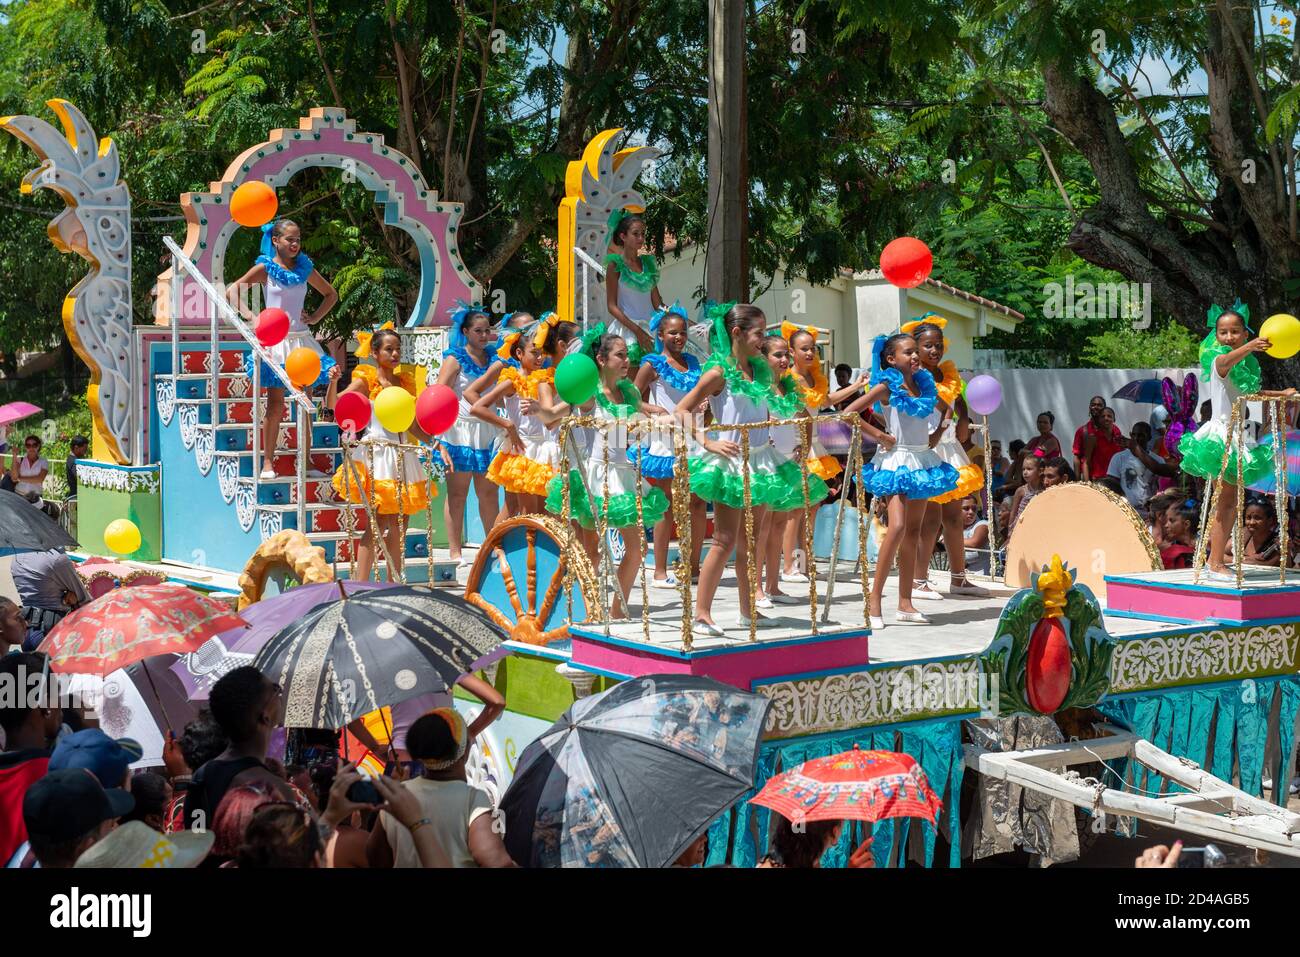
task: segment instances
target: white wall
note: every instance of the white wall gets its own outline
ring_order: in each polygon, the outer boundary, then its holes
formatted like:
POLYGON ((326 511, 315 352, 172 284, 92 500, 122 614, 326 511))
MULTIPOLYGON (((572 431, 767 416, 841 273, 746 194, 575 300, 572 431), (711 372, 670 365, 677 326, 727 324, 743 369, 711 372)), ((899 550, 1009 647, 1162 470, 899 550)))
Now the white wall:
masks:
MULTIPOLYGON (((1155 406, 1111 398, 1115 392, 1132 380, 1169 376, 1181 387, 1185 373, 1196 371, 1191 369, 1129 370, 1082 369, 1050 370, 1027 369, 1006 369, 990 372, 1002 384, 1003 400, 1001 407, 989 420, 991 438, 1001 440, 1004 452, 1013 439, 1027 440, 1037 434, 1035 423, 1038 413, 1051 410, 1056 416, 1054 431, 1068 457, 1075 430, 1087 420, 1087 406, 1092 395, 1102 395, 1116 412, 1116 422, 1126 435, 1136 421, 1147 421, 1155 406)), ((1201 383, 1199 403, 1209 396, 1201 383)), ((963 375, 969 380, 973 373, 964 370, 963 375)))

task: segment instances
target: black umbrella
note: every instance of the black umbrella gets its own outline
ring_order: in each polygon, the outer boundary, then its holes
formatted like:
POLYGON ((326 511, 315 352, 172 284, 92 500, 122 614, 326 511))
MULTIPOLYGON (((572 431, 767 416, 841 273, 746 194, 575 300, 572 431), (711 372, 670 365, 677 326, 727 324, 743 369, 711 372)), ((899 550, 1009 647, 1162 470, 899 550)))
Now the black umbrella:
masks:
POLYGON ((55 548, 76 548, 79 544, 59 524, 22 496, 12 492, 0 490, 0 552, 11 551, 42 551, 55 548))
POLYGON ((285 726, 337 729, 366 713, 421 695, 446 691, 456 680, 481 664, 509 636, 463 599, 423 588, 403 586, 357 593, 314 608, 298 621, 273 636, 258 652, 252 664, 283 687, 286 705, 285 726))
POLYGON ((577 701, 552 727, 526 748, 499 807, 505 818, 505 844, 514 861, 526 867, 664 867, 673 863, 713 820, 753 788, 759 745, 771 700, 710 679, 688 675, 656 675, 630 679, 605 692, 577 701))

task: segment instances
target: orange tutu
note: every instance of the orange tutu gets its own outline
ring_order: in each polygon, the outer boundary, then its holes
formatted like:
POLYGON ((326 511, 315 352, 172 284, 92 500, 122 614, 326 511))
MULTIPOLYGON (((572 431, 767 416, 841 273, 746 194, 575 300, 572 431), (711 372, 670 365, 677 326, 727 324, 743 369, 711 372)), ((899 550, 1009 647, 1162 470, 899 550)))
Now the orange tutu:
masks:
POLYGON ((828 480, 841 473, 842 467, 834 456, 828 454, 813 458, 809 458, 806 463, 809 472, 824 480, 828 480))
POLYGON ((980 466, 972 464, 967 464, 958 469, 958 484, 953 490, 929 500, 940 504, 952 501, 957 501, 968 496, 979 494, 985 488, 985 477, 980 466))
POLYGON ((546 496, 548 483, 556 474, 555 467, 535 461, 523 455, 503 450, 495 456, 486 474, 489 480, 500 486, 509 493, 546 496))
POLYGON ((421 474, 406 482, 400 508, 398 501, 398 482, 393 479, 381 479, 371 482, 364 462, 352 459, 350 470, 347 464, 339 466, 332 480, 333 488, 340 499, 355 504, 364 504, 367 498, 371 498, 377 515, 415 514, 425 510, 432 498, 436 497, 437 491, 421 474))

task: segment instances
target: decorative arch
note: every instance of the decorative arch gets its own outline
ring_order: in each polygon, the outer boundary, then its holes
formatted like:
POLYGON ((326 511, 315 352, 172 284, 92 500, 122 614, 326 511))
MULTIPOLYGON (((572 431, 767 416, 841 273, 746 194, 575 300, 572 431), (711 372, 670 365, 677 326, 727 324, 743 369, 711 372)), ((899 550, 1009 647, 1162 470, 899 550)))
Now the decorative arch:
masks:
MULTIPOLYGON (((300 120, 298 130, 274 129, 266 142, 249 148, 232 162, 221 179, 210 183, 209 191, 182 194, 181 205, 188 224, 183 250, 215 284, 224 281, 226 246, 240 226, 230 217, 229 203, 234 190, 247 181, 262 181, 278 190, 296 174, 308 168, 336 168, 351 171, 383 207, 385 224, 401 228, 417 245, 422 273, 418 295, 406 327, 445 325, 458 300, 478 301, 481 288, 459 257, 457 234, 463 204, 440 201, 436 191, 427 186, 411 158, 386 145, 381 134, 358 132, 342 108, 316 108, 300 120)), ((184 289, 180 325, 203 325, 209 321, 205 297, 184 289)), ((163 326, 170 323, 171 268, 160 274, 156 321, 163 326)))

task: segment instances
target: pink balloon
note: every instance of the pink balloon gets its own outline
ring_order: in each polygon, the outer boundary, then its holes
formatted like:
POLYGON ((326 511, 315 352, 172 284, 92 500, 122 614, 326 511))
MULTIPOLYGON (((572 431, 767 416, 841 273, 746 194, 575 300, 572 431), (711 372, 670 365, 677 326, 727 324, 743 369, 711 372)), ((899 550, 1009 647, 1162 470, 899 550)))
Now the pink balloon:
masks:
POLYGON ((967 382, 965 397, 969 410, 980 415, 991 415, 999 408, 1002 400, 1002 389, 999 382, 990 375, 978 375, 967 382))
POLYGON ((416 420, 422 430, 432 436, 440 435, 448 430, 455 423, 459 409, 459 401, 454 390, 444 385, 432 385, 422 391, 416 401, 416 420))
POLYGON ((278 344, 286 338, 290 327, 290 318, 286 311, 273 307, 269 307, 262 310, 258 315, 254 330, 260 344, 265 347, 270 347, 278 344))
POLYGON ((342 431, 356 433, 362 431, 369 423, 372 416, 372 408, 369 399, 360 393, 352 392, 346 392, 339 396, 335 404, 334 413, 335 420, 342 431))
POLYGON ((887 244, 881 254, 880 267, 883 274, 890 283, 901 288, 910 288, 920 285, 930 274, 933 263, 932 254, 924 242, 912 237, 900 237, 887 244))

